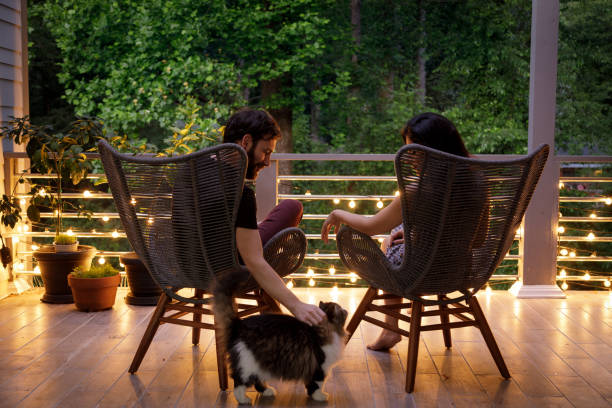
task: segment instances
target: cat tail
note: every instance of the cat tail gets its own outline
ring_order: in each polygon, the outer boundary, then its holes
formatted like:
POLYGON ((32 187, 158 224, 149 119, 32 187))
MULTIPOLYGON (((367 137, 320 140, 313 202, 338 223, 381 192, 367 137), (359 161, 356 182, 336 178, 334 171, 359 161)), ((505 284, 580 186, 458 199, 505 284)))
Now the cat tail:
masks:
POLYGON ((238 319, 234 307, 233 294, 234 288, 229 285, 218 282, 212 287, 213 301, 213 310, 216 326, 224 332, 228 331, 232 322, 238 319))

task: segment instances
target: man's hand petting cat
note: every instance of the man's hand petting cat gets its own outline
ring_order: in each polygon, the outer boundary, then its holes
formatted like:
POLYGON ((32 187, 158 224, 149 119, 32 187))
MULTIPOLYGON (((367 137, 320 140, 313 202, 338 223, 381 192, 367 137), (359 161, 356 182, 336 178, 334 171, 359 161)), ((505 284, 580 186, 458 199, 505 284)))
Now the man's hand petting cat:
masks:
POLYGON ((299 320, 311 326, 319 325, 326 317, 325 313, 317 306, 301 302, 290 309, 291 313, 299 320))

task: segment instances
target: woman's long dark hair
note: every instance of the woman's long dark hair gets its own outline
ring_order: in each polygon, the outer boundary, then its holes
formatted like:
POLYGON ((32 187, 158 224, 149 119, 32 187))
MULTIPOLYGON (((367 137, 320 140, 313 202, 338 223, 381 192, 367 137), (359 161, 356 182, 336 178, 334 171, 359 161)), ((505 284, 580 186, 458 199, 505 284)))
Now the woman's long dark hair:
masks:
POLYGON ((443 116, 435 113, 427 112, 418 115, 409 120, 402 130, 402 136, 406 144, 409 138, 412 143, 420 144, 431 148, 452 154, 465 157, 469 157, 469 153, 464 144, 459 133, 453 123, 443 116))

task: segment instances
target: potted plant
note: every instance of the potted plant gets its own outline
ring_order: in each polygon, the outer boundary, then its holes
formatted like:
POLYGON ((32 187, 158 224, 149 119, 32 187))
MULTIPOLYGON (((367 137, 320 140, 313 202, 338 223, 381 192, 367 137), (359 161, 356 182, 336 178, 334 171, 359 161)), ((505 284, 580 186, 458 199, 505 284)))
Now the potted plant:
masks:
POLYGON ((68 282, 72 291, 76 306, 79 310, 89 312, 109 309, 114 305, 117 289, 120 283, 120 276, 118 271, 110 265, 105 263, 101 265, 94 265, 87 269, 76 267, 68 276, 68 282))
MULTIPOLYGON (((30 123, 27 116, 22 118, 12 118, 7 126, 1 129, 0 136, 8 138, 18 144, 25 143, 32 170, 54 175, 48 183, 31 184, 30 200, 26 213, 28 218, 34 223, 40 222, 41 209, 51 210, 54 214, 55 239, 53 246, 44 246, 34 253, 34 257, 37 261, 45 287, 45 292, 42 301, 53 303, 69 303, 73 301, 71 291, 67 284, 67 276, 76 266, 87 268, 95 255, 95 247, 77 244, 76 238, 63 233, 63 214, 67 207, 80 214, 89 214, 82 204, 77 206, 63 199, 62 195, 64 186, 68 179, 74 186, 85 178, 92 169, 92 165, 87 159, 85 152, 95 147, 96 140, 102 136, 102 124, 94 119, 82 118, 75 120, 63 131, 55 131, 51 126, 38 126, 30 123)), ((4 195, 0 207, 2 213, 13 226, 17 221, 15 214, 15 192, 10 196, 4 195)), ((22 177, 18 182, 23 182, 22 177)))
POLYGON ((146 267, 135 252, 130 252, 120 256, 120 262, 124 265, 130 292, 126 295, 125 302, 131 305, 152 306, 156 305, 162 292, 160 287, 154 281, 146 267))

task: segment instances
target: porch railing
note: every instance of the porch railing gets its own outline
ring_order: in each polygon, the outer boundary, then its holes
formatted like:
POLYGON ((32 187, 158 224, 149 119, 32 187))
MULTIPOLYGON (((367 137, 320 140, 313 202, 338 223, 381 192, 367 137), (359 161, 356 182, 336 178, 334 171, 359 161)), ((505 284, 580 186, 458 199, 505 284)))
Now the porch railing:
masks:
MULTIPOLYGON (((356 275, 342 266, 334 245, 323 247, 320 238, 320 227, 328 212, 336 206, 355 205, 354 211, 363 212, 364 203, 371 214, 395 198, 396 182, 392 167, 394 154, 273 154, 270 168, 263 169, 257 181, 258 218, 262 219, 273 206, 283 199, 296 199, 304 202, 305 210, 302 224, 309 242, 309 250, 303 267, 290 278, 297 280, 305 280, 311 285, 335 283, 351 285, 360 283, 356 275), (386 174, 359 174, 357 170, 350 174, 318 174, 314 171, 280 171, 281 163, 302 163, 301 169, 313 168, 303 163, 315 164, 330 161, 345 164, 370 162, 387 163, 386 174), (351 193, 341 188, 330 193, 329 184, 338 182, 351 183, 352 187, 365 184, 360 190, 366 193, 351 193), (327 211, 308 212, 314 202, 327 211), (368 184, 371 188, 374 182, 376 192, 367 193, 368 184)), ((572 282, 603 288, 610 287, 610 271, 612 267, 612 218, 612 156, 556 156, 560 172, 560 207, 557 266, 557 283, 562 286, 572 282), (592 225, 606 225, 605 231, 590 231, 579 226, 592 225), (563 175, 568 172, 584 172, 591 169, 591 175, 563 175), (564 207, 569 203, 577 203, 581 207, 568 211, 564 207), (598 249, 589 251, 584 243, 596 245, 598 249), (569 215, 569 211, 582 213, 569 215), (576 267, 576 263, 588 266, 576 267)), ((79 239, 100 242, 96 247, 109 248, 108 240, 117 241, 122 248, 114 250, 98 250, 97 261, 110 259, 116 264, 119 256, 129 251, 129 246, 121 227, 109 192, 90 190, 63 194, 64 199, 107 202, 109 209, 92 213, 92 219, 98 222, 95 228, 73 230, 79 239)), ((25 212, 29 195, 24 192, 17 195, 21 201, 24 221, 13 230, 3 233, 12 248, 15 261, 11 275, 35 275, 39 273, 31 256, 37 245, 50 241, 54 233, 28 224, 25 212)), ((517 281, 517 271, 522 259, 519 242, 523 234, 519 227, 512 249, 492 278, 491 284, 517 281)), ((18 176, 16 162, 28 158, 24 153, 5 153, 5 189, 12 188, 18 176)), ((492 160, 518 157, 507 155, 479 155, 482 159, 492 160)), ((26 180, 50 178, 52 175, 26 174, 26 180)), ((68 223, 78 215, 69 212, 62 214, 68 223)), ((41 213, 41 218, 52 218, 54 213, 41 213)), ((88 178, 92 180, 100 178, 102 174, 91 174, 88 178)), ((99 160, 99 155, 89 154, 90 160, 99 160)), ((381 240, 384 236, 375 236, 381 240)))

